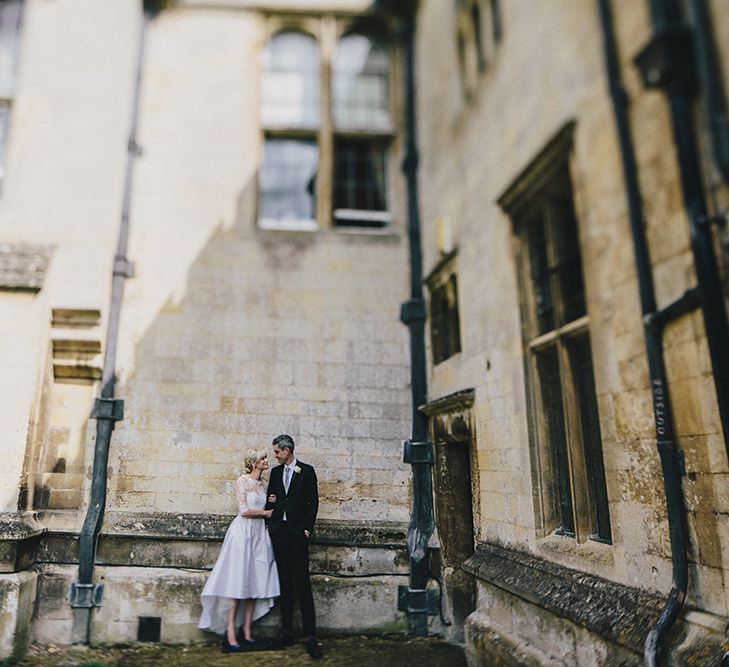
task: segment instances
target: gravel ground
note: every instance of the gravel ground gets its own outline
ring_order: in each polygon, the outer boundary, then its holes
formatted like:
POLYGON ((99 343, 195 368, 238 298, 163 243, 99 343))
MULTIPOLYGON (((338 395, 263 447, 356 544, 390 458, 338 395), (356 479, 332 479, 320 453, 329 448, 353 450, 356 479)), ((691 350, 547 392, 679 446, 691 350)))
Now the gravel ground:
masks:
POLYGON ((68 667, 148 667, 160 665, 171 667, 292 667, 310 665, 353 667, 415 667, 467 667, 463 650, 434 637, 401 636, 369 637, 359 636, 322 639, 324 658, 316 662, 310 658, 301 643, 280 651, 260 651, 242 654, 223 654, 217 645, 172 646, 157 644, 140 644, 104 647, 31 647, 25 657, 17 663, 0 663, 0 667, 68 667))

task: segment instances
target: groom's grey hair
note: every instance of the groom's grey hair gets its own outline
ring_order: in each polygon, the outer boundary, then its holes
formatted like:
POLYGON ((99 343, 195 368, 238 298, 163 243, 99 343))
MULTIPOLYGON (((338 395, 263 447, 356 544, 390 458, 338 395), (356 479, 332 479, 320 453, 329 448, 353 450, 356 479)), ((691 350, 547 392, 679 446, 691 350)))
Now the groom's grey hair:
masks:
POLYGON ((293 438, 289 435, 285 434, 281 434, 273 439, 272 444, 277 446, 282 449, 288 449, 294 452, 295 444, 293 438))

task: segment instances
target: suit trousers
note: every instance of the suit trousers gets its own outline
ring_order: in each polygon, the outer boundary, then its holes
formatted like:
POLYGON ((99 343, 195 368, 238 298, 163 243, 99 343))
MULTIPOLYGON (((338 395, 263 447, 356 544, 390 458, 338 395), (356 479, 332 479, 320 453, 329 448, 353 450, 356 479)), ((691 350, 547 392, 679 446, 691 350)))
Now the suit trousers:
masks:
POLYGON ((304 633, 308 637, 314 637, 316 633, 315 628, 315 612, 309 572, 309 548, 308 539, 303 532, 294 535, 289 528, 287 522, 283 522, 275 533, 270 534, 277 566, 281 592, 280 601, 282 628, 283 635, 293 635, 293 615, 294 591, 298 597, 304 633))

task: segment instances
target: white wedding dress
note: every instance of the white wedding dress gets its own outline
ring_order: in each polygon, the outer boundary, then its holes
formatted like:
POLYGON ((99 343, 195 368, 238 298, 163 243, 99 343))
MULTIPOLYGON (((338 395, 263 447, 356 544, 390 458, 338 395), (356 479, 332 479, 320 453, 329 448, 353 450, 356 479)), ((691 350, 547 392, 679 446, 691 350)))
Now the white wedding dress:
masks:
MULTIPOLYGON (((256 599, 253 614, 254 621, 267 613, 280 593, 278 575, 271 542, 264 520, 260 518, 247 518, 240 515, 248 509, 263 509, 266 502, 266 486, 264 482, 255 480, 243 475, 236 482, 239 513, 228 528, 219 556, 201 594, 202 612, 198 628, 222 635, 226 632, 228 611, 236 599, 256 599)), ((236 627, 242 625, 243 613, 242 602, 237 612, 236 627)))

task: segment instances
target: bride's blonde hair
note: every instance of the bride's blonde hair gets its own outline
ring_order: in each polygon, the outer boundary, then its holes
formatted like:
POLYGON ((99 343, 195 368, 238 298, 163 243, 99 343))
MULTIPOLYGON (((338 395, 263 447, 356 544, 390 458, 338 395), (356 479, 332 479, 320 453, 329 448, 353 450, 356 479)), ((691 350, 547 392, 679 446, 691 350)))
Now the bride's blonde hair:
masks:
POLYGON ((265 448, 250 448, 246 453, 244 460, 244 468, 246 473, 250 473, 253 469, 256 462, 266 456, 268 452, 265 448))

